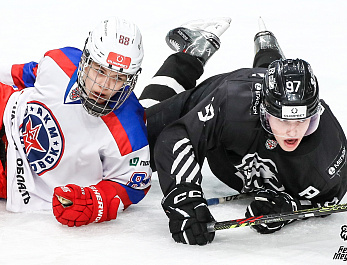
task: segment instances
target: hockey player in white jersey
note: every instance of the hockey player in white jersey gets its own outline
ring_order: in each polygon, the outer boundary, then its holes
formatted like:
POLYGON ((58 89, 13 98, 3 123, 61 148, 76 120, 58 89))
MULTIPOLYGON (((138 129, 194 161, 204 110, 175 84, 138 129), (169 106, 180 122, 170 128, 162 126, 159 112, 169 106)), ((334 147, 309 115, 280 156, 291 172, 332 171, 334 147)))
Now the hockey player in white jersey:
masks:
POLYGON ((144 111, 133 92, 141 67, 143 56, 142 36, 138 28, 134 23, 113 17, 102 22, 89 34, 83 51, 70 47, 48 51, 39 63, 33 62, 17 65, 2 66, 0 70, 0 127, 5 129, 2 139, 8 141, 7 152, 7 161, 1 159, 0 196, 7 199, 6 209, 15 212, 52 209, 57 220, 64 225, 77 226, 106 221, 117 218, 117 212, 141 201, 147 193, 151 184, 151 170, 149 166, 149 151, 144 111), (6 190, 6 170, 7 172, 7 193, 6 190))

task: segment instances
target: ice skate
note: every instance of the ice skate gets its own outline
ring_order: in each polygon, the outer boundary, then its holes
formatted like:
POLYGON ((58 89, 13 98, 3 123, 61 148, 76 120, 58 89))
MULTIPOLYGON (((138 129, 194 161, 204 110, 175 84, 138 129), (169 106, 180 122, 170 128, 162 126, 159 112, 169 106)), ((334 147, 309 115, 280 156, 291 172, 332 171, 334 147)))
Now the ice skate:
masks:
POLYGON ((254 40, 254 48, 255 56, 254 60, 253 67, 265 67, 273 61, 279 59, 286 59, 280 47, 274 34, 266 29, 264 22, 260 16, 259 21, 259 27, 260 31, 255 35, 254 40))
POLYGON ((213 18, 215 19, 197 20, 191 21, 184 24, 179 27, 172 30, 168 33, 166 37, 166 41, 169 47, 175 51, 179 52, 183 52, 192 55, 196 57, 200 60, 203 65, 205 65, 212 55, 219 49, 220 45, 220 41, 219 37, 229 28, 231 20, 230 18, 213 18))
POLYGON ((202 19, 190 21, 183 24, 180 26, 183 27, 188 28, 192 30, 203 30, 207 32, 212 33, 218 37, 220 37, 229 27, 231 22, 231 18, 225 17, 221 17, 223 18, 202 19))

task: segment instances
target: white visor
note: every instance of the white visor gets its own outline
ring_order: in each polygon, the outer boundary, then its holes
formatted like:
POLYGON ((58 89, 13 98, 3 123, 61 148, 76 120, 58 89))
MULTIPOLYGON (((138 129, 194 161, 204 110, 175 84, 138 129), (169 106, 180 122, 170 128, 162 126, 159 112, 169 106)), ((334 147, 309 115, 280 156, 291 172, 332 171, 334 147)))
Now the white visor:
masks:
POLYGON ((320 114, 319 107, 317 112, 312 116, 307 118, 301 119, 282 119, 269 114, 263 106, 261 106, 260 117, 261 122, 262 126, 267 132, 276 136, 287 138, 300 138, 304 136, 307 136, 311 134, 316 131, 319 125, 320 119, 320 114))

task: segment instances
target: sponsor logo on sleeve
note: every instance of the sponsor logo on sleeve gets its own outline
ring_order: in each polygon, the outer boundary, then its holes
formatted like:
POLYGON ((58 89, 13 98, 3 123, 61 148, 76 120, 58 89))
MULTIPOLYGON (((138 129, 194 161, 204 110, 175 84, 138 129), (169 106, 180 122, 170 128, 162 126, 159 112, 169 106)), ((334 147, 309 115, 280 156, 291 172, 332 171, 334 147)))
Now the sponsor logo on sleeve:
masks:
POLYGON ((330 177, 331 178, 335 177, 335 175, 339 173, 340 169, 342 168, 346 161, 346 147, 343 146, 340 150, 338 154, 334 160, 329 166, 326 170, 326 172, 330 177))
POLYGON ((140 161, 139 157, 135 157, 135 158, 130 159, 129 164, 129 166, 137 166, 139 164, 141 166, 148 166, 150 165, 150 161, 148 160, 142 160, 140 161))
POLYGON ((137 166, 137 165, 139 161, 139 157, 135 157, 135 158, 130 159, 129 164, 129 166, 137 166))
POLYGON ((261 98, 261 94, 262 86, 260 83, 254 83, 253 87, 252 88, 252 96, 251 111, 251 115, 259 115, 259 107, 261 98))
POLYGON ((150 176, 145 172, 134 172, 130 178, 126 185, 133 188, 139 188, 147 185, 150 181, 150 176))

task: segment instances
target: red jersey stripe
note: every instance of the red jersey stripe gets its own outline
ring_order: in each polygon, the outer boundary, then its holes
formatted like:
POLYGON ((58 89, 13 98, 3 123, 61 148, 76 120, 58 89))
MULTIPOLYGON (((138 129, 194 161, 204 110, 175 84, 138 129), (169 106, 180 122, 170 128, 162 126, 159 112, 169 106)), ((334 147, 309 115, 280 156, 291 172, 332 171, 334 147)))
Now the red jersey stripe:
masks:
POLYGON ((37 76, 37 72, 38 66, 37 64, 33 69, 33 73, 36 77, 37 76))
POLYGON ((133 203, 130 199, 128 194, 125 188, 121 185, 117 183, 116 182, 117 186, 117 190, 118 194, 122 201, 124 206, 124 209, 128 208, 129 206, 133 204, 133 203))
POLYGON ((105 123, 112 134, 119 148, 121 155, 123 156, 132 152, 132 147, 127 134, 121 123, 116 115, 112 112, 109 114, 101 117, 101 118, 105 123))
POLYGON ((23 76, 23 64, 17 64, 12 66, 11 73, 14 84, 16 86, 21 90, 21 89, 25 88, 24 82, 22 78, 23 76))
POLYGON ((66 74, 71 78, 76 69, 76 67, 74 63, 60 50, 58 48, 57 50, 53 50, 49 51, 44 55, 52 58, 66 74))

